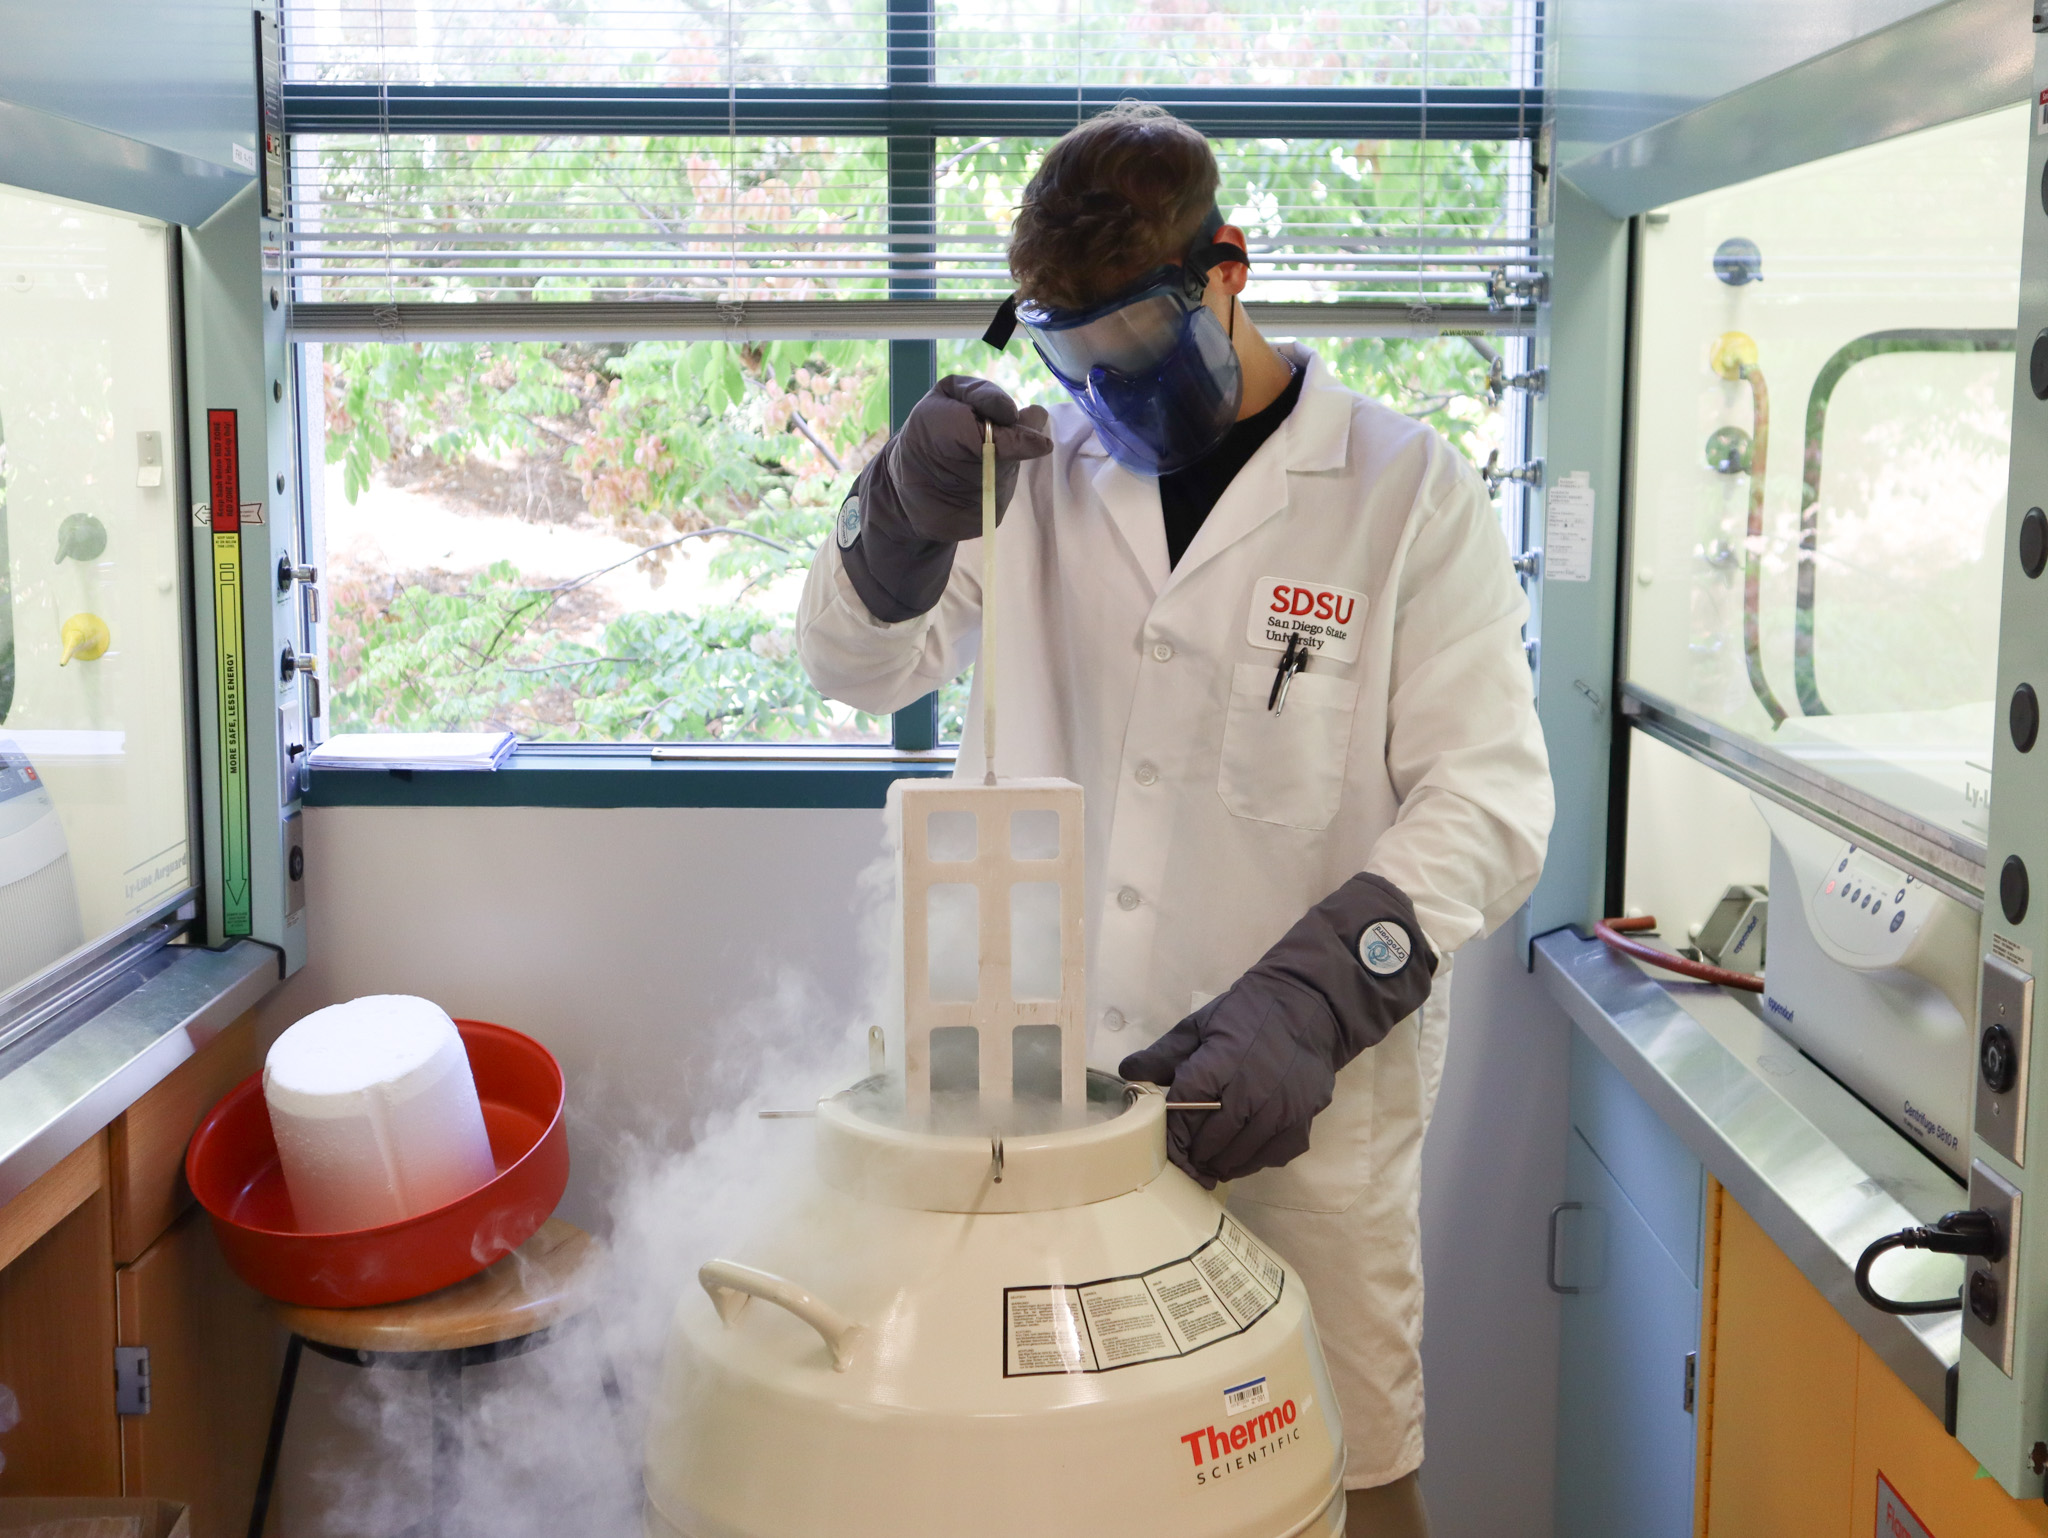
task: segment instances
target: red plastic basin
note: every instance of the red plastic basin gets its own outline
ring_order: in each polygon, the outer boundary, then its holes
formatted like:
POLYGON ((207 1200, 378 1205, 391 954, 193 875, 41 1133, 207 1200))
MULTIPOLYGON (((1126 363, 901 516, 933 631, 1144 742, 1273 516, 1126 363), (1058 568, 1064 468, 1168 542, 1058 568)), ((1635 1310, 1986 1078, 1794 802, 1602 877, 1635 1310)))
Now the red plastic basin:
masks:
POLYGON ((351 1232, 313 1233, 297 1228, 280 1165, 259 1071, 238 1085, 204 1118, 187 1148, 186 1173, 191 1189, 209 1215, 228 1264, 249 1285, 280 1301, 315 1307, 351 1307, 390 1303, 420 1296, 472 1276, 528 1239, 555 1209, 565 1189, 569 1164, 563 1121, 564 1080, 556 1060, 542 1045, 521 1033, 490 1023, 458 1019, 499 1174, 457 1201, 399 1222, 351 1232))

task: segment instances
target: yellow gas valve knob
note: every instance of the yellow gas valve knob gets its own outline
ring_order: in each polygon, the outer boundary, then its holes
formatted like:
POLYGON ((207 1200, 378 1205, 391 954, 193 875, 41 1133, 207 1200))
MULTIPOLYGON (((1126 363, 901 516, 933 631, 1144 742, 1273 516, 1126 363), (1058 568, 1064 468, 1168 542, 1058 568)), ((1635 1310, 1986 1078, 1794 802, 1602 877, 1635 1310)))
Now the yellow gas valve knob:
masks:
POLYGON ((66 619, 61 626, 60 637, 63 648, 59 666, 67 665, 71 660, 97 661, 105 654, 111 643, 110 631, 105 621, 96 614, 81 612, 66 619))
POLYGON ((1732 331, 1722 335, 1715 343, 1709 361, 1714 372, 1725 380, 1735 381, 1744 377, 1745 371, 1756 368, 1759 360, 1758 347, 1753 338, 1739 331, 1732 331))

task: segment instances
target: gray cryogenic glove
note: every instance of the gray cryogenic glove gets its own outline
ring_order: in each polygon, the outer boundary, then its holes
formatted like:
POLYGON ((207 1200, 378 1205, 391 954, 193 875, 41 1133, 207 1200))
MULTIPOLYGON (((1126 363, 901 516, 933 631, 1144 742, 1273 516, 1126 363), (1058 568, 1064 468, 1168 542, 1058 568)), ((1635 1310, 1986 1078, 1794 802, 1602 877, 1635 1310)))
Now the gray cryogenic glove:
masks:
POLYGON ((904 425, 863 472, 837 521, 838 539, 846 574, 871 616, 892 623, 926 613, 937 604, 950 576, 956 543, 982 534, 983 421, 993 424, 997 462, 997 521, 1015 492, 1019 463, 1051 452, 1047 413, 1039 406, 1020 408, 1000 387, 984 378, 945 376, 913 409, 904 425))
POLYGON ((1332 1101, 1336 1072, 1426 1001, 1436 965, 1406 895, 1382 877, 1360 873, 1307 913, 1229 989, 1119 1065, 1123 1078, 1168 1085, 1170 1100, 1223 1102, 1219 1112, 1170 1112, 1167 1142, 1171 1159, 1205 1187, 1288 1162, 1309 1149, 1311 1119, 1332 1101))

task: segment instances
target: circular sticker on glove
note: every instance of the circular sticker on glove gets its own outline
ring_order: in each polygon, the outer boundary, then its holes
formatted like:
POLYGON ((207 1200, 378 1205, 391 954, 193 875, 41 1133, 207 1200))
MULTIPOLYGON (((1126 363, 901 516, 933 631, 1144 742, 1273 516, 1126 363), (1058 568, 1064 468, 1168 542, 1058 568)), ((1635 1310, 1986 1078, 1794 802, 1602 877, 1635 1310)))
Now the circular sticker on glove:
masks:
POLYGON ((1409 936, 1400 925, 1380 920, 1367 927, 1359 939, 1358 949, 1360 958, 1368 971, 1378 976, 1388 976, 1400 971, 1408 962, 1412 948, 1409 936))
POLYGON ((843 550, 851 547, 859 537, 861 530, 861 508, 859 495, 849 495, 838 514, 836 522, 836 536, 839 547, 843 550))

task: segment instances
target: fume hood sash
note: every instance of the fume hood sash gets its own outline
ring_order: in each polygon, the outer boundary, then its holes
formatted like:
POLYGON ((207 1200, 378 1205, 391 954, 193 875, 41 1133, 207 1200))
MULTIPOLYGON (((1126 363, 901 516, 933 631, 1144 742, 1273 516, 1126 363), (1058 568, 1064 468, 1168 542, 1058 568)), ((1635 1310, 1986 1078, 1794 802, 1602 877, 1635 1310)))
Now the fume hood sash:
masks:
POLYGON ((1980 911, 1983 905, 1986 846, 1899 810, 1743 735, 1684 708, 1634 683, 1622 684, 1621 713, 1640 730, 1769 799, 1902 864, 1934 888, 1980 911))

